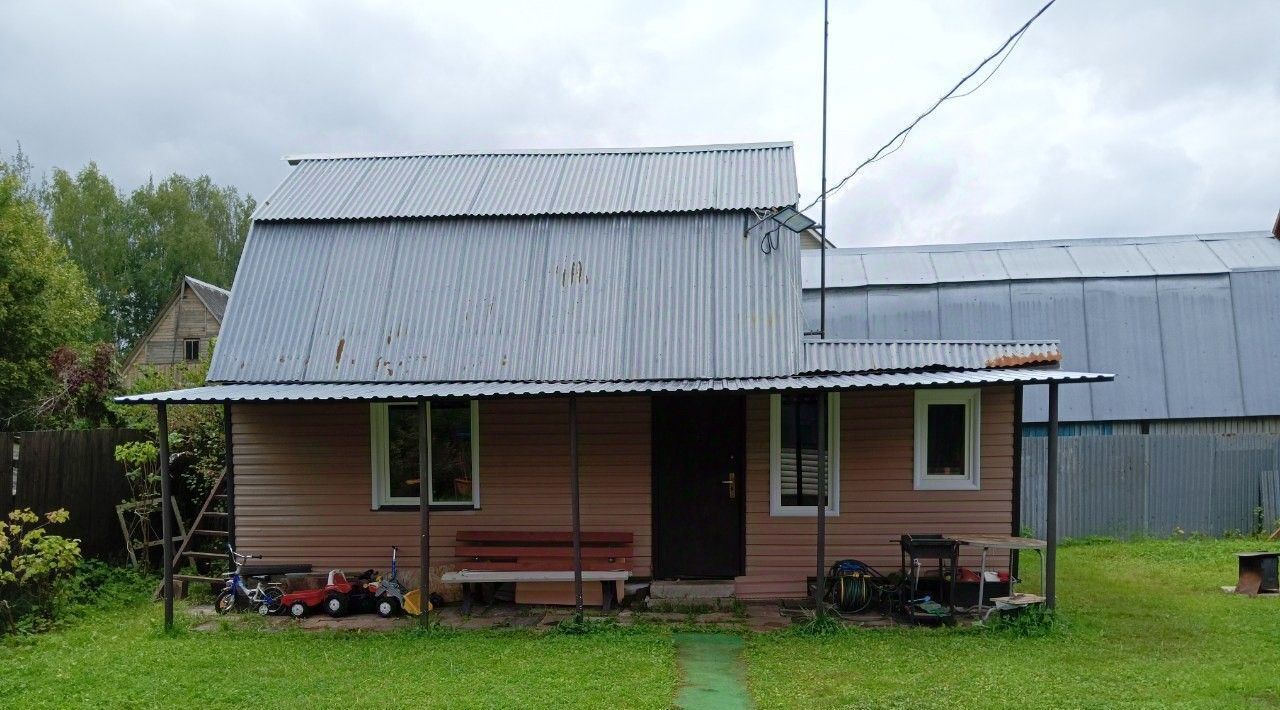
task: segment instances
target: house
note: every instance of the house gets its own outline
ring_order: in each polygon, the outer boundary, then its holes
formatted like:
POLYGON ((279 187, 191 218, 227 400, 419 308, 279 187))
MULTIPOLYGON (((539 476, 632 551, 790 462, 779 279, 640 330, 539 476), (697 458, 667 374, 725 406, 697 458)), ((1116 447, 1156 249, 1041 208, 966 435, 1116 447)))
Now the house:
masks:
MULTIPOLYGON (((1214 533, 1247 529, 1259 501, 1260 475, 1275 468, 1280 446, 1280 332, 1280 238, 1260 231, 1220 234, 835 249, 827 251, 826 328, 830 337, 885 339, 921 338, 1056 339, 1062 344, 1063 368, 1115 372, 1115 382, 1064 389, 1061 402, 1062 435, 1085 440, 1069 442, 1082 470, 1066 477, 1083 482, 1082 497, 1088 489, 1112 491, 1104 500, 1067 499, 1066 534, 1169 533, 1176 529, 1214 533)), ((1028 387, 1021 412, 1028 455, 1044 449, 1046 388, 1028 387)), ((818 260, 804 256, 806 322, 811 329, 819 324, 818 260)), ((1042 530, 1042 520, 1026 522, 1042 530)))
POLYGON ((231 425, 235 534, 239 546, 269 559, 351 569, 380 565, 393 544, 406 551, 402 566, 467 563, 455 546, 459 531, 616 532, 634 539, 629 565, 633 579, 721 579, 742 599, 802 597, 817 567, 848 556, 896 569, 900 533, 928 531, 1010 534, 1017 504, 1015 424, 1022 386, 1105 381, 1110 375, 1062 371, 1056 342, 820 342, 804 338, 798 237, 769 217, 776 208, 796 205, 798 191, 790 142, 668 148, 429 155, 305 156, 256 212, 206 386, 119 399, 165 407, 187 403, 223 404, 231 425))
POLYGON ((137 375, 140 367, 146 365, 162 368, 183 363, 198 362, 218 335, 230 295, 229 291, 190 276, 185 276, 176 292, 163 307, 149 329, 134 345, 122 366, 122 375, 126 381, 132 381, 137 375))

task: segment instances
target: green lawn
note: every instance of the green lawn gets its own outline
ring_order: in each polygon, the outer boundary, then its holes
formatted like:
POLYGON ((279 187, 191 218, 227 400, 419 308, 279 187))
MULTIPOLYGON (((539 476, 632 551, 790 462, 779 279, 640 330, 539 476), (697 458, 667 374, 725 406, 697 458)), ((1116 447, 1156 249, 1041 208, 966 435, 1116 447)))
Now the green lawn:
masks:
MULTIPOLYGON (((852 631, 822 638, 783 633, 750 636, 746 652, 749 688, 761 707, 1280 707, 1280 600, 1236 598, 1217 589, 1234 578, 1234 551, 1266 546, 1256 541, 1148 542, 1068 545, 1060 554, 1061 626, 1044 637, 1026 637, 1003 631, 909 629, 852 631)), ((670 707, 678 681, 670 631, 658 628, 583 636, 539 635, 525 631, 369 634, 255 630, 160 633, 158 606, 137 604, 93 612, 55 632, 25 640, 0 642, 0 707, 96 706, 101 707, 208 706, 321 707, 352 703, 356 706, 541 707, 670 707)))
POLYGON ((1280 599, 1251 599, 1222 594, 1219 586, 1235 582, 1235 551, 1280 547, 1274 544, 1238 540, 1189 542, 1152 541, 1070 545, 1059 551, 1059 597, 1064 627, 1040 639, 986 631, 909 629, 855 632, 833 637, 757 636, 748 645, 748 672, 752 691, 761 707, 1073 707, 1280 707, 1280 599))

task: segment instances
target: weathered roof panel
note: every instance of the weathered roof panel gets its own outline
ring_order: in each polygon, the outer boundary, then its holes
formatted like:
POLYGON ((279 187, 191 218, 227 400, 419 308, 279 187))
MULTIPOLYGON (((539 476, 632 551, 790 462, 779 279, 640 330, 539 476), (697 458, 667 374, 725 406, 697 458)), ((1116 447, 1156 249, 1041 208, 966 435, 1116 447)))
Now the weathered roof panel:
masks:
POLYGON ((758 235, 743 239, 749 213, 703 212, 667 215, 256 223, 241 261, 237 290, 208 376, 211 382, 365 382, 493 380, 609 380, 704 377, 746 377, 793 374, 802 366, 797 240, 783 238, 779 252, 761 254, 758 235))
POLYGON ((200 280, 190 276, 185 276, 185 281, 214 318, 220 322, 223 320, 230 294, 228 290, 200 280))
POLYGON ((1062 357, 1055 341, 1040 342, 929 340, 905 341, 830 340, 809 340, 804 343, 807 373, 834 373, 942 369, 969 369, 1002 368, 1032 365, 1056 365, 1062 357))
POLYGON ((794 205, 798 196, 791 143, 750 143, 746 144, 584 151, 522 151, 464 154, 343 156, 303 156, 289 160, 298 165, 254 213, 257 221, 614 214, 662 212, 729 211, 794 205))

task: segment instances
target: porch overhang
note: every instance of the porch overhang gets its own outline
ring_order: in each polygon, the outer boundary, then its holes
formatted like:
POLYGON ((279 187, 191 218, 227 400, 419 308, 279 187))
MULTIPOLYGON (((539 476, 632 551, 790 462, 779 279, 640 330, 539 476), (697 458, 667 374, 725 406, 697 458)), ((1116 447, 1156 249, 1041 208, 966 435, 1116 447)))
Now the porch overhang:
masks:
POLYGON ((801 391, 807 390, 836 391, 902 388, 926 388, 1083 383, 1111 381, 1115 375, 1104 373, 1078 372, 1035 368, 991 368, 993 369, 809 374, 790 377, 557 382, 513 381, 399 383, 241 383, 215 384, 185 389, 117 397, 114 401, 124 404, 217 404, 246 402, 348 401, 385 402, 440 398, 485 398, 662 393, 801 391))

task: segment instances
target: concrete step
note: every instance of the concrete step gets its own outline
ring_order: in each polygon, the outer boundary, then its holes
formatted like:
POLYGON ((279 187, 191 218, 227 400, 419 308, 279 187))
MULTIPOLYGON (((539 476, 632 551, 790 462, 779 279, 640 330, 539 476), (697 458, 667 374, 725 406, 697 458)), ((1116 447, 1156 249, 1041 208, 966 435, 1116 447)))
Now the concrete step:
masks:
POLYGON ((650 584, 649 595, 650 599, 685 602, 705 602, 726 601, 732 599, 734 594, 734 582, 730 580, 655 580, 650 584))

